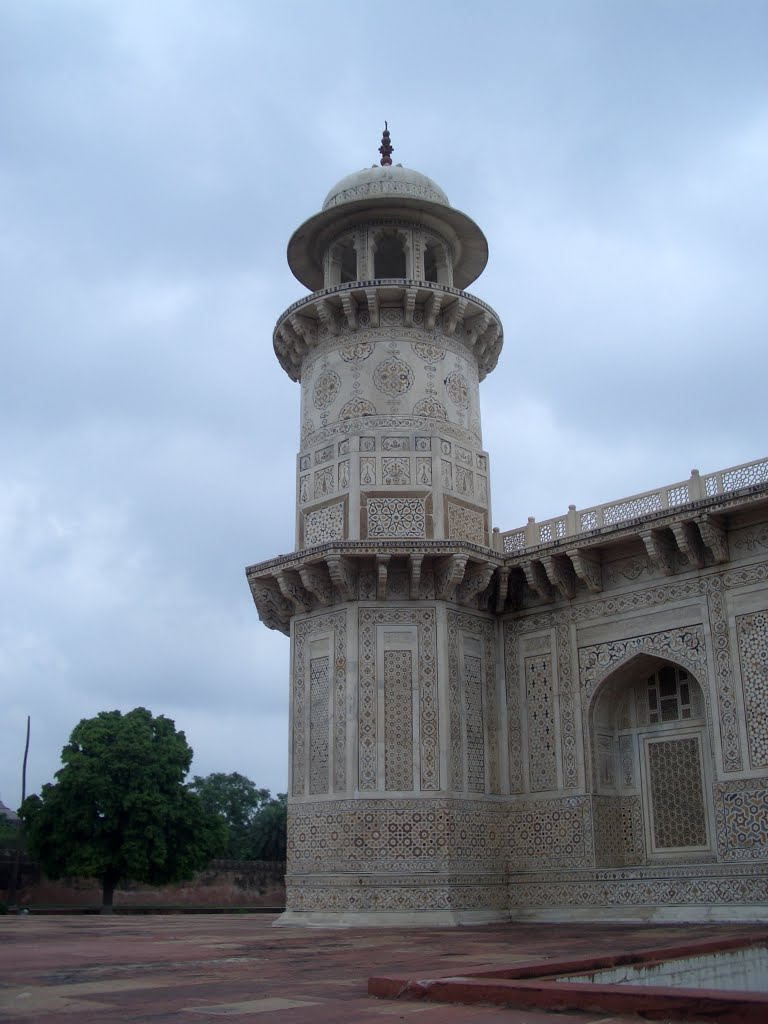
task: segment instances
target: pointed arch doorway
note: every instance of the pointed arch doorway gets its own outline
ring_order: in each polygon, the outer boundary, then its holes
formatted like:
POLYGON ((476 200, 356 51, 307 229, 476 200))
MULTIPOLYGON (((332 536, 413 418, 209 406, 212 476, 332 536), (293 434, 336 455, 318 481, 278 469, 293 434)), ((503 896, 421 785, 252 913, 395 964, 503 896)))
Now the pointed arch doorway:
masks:
POLYGON ((597 808, 595 845, 597 863, 604 866, 661 862, 672 860, 706 860, 713 856, 712 754, 705 694, 697 679, 684 666, 647 654, 638 654, 605 679, 594 699, 590 716, 593 782, 597 808), (619 822, 622 835, 613 834, 619 822))

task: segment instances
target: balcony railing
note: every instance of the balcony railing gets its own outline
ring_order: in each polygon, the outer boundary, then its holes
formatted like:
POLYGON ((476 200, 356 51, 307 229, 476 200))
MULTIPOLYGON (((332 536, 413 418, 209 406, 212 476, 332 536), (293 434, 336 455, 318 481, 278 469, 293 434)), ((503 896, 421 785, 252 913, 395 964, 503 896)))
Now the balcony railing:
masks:
POLYGON ((729 493, 750 486, 768 483, 768 458, 711 473, 703 477, 694 469, 689 479, 630 496, 619 501, 578 510, 572 505, 564 515, 538 522, 531 516, 525 526, 497 534, 496 546, 506 553, 516 553, 534 547, 621 523, 650 513, 659 512, 695 501, 729 493))

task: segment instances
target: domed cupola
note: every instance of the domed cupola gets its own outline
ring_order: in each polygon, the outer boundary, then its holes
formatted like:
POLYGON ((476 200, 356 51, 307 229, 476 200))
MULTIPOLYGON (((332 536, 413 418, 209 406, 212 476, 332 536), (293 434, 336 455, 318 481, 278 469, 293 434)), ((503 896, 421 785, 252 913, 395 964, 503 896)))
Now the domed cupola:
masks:
POLYGON ((296 278, 312 291, 360 281, 409 280, 465 288, 480 275, 488 259, 488 245, 482 231, 469 217, 452 207, 445 192, 435 181, 418 171, 392 163, 390 135, 386 127, 382 139, 380 164, 347 175, 329 190, 321 211, 309 219, 293 235, 288 246, 288 262, 296 278))

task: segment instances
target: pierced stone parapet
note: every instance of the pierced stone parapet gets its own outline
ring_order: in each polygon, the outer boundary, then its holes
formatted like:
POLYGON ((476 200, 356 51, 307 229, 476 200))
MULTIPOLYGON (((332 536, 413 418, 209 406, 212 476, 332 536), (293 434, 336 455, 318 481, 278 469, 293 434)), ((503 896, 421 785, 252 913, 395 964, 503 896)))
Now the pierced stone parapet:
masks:
MULTIPOLYGON (((498 543, 504 553, 513 554, 568 538, 580 536, 593 536, 608 529, 669 518, 668 513, 678 513, 686 509, 705 509, 722 504, 717 499, 737 494, 744 495, 768 493, 768 458, 720 471, 701 478, 698 470, 693 470, 689 479, 612 502, 579 510, 572 505, 566 514, 539 522, 531 517, 527 525, 499 533, 498 543)), ((676 538, 681 551, 696 565, 701 558, 700 543, 689 530, 685 536, 678 531, 676 538)), ((681 520, 679 515, 671 517, 681 520)))
POLYGON ((278 320, 273 336, 274 350, 283 368, 292 380, 301 380, 302 364, 308 353, 326 339, 340 334, 353 335, 362 330, 379 327, 382 303, 402 309, 402 327, 407 330, 435 331, 462 344, 476 358, 481 381, 495 367, 503 344, 503 334, 500 319, 493 309, 479 298, 447 285, 394 278, 349 283, 315 292, 291 305, 278 320))

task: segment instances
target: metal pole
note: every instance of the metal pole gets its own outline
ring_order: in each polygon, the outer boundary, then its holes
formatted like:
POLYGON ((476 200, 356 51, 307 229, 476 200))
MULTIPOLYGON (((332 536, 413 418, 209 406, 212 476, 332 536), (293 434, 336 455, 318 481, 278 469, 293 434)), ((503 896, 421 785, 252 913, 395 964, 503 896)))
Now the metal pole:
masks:
MULTIPOLYGON (((20 870, 22 835, 22 828, 21 823, 17 829, 15 857, 8 892, 8 902, 10 911, 17 910, 17 889, 20 870)), ((30 718, 28 714, 26 728, 26 738, 22 771, 22 806, 26 797, 26 775, 28 755, 30 740, 30 718)))

